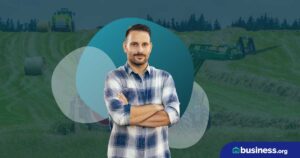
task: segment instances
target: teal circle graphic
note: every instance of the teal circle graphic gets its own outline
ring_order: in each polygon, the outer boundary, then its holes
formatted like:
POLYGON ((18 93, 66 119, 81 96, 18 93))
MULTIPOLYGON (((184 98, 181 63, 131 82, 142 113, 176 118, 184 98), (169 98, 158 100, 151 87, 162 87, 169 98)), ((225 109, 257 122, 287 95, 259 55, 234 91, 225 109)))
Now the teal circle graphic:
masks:
MULTIPOLYGON (((144 24, 151 28, 151 40, 153 44, 152 52, 150 56, 149 63, 151 66, 168 71, 173 77, 180 102, 181 117, 183 115, 189 102, 192 92, 194 79, 193 74, 194 69, 192 60, 188 49, 182 41, 174 33, 163 27, 147 20, 136 18, 124 18, 111 22, 97 32, 87 46, 98 48, 110 58, 116 67, 124 65, 127 59, 122 47, 122 44, 124 40, 126 30, 131 26, 135 24, 144 24)), ((93 72, 95 76, 97 72, 91 71, 95 67, 106 67, 105 63, 97 64, 91 64, 87 58, 94 58, 89 54, 84 52, 81 57, 78 67, 76 84, 78 89, 78 92, 82 100, 94 110, 98 107, 104 108, 101 111, 106 111, 105 106, 101 105, 99 101, 91 96, 97 97, 103 99, 103 89, 98 89, 101 81, 85 82, 90 80, 86 77, 93 77, 93 72), (88 87, 93 89, 83 90, 79 87, 88 87), (93 83, 95 86, 91 86, 93 83)), ((103 116, 102 112, 99 114, 103 116)), ((97 109, 96 112, 99 112, 97 109)))

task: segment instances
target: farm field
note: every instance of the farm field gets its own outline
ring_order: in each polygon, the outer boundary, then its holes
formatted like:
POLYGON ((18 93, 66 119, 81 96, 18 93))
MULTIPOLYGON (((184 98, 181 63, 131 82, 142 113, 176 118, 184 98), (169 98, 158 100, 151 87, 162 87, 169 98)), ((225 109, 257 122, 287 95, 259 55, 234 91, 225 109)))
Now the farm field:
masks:
MULTIPOLYGON (((274 49, 267 49, 239 60, 218 61, 206 60, 195 76, 195 80, 200 84, 207 94, 210 104, 210 126, 202 138, 196 145, 184 150, 172 149, 171 153, 173 158, 192 157, 217 158, 223 146, 232 141, 300 141, 300 60, 300 31, 260 31, 254 32, 233 28, 229 28, 218 31, 210 32, 185 32, 175 33, 188 45, 192 43, 234 44, 239 36, 252 36, 259 51, 265 48, 274 47, 274 49)), ((22 33, 0 32, 0 157, 25 158, 55 157, 60 158, 82 158, 103 157, 106 153, 109 131, 103 127, 95 127, 90 130, 83 124, 76 124, 74 132, 67 131, 61 132, 60 125, 73 123, 65 117, 56 104, 51 89, 51 76, 55 67, 61 59, 74 49, 85 46, 96 32, 92 31, 70 33, 32 33, 26 32, 22 33), (41 56, 45 58, 46 64, 43 75, 37 76, 24 76, 24 59, 28 56, 41 56)))

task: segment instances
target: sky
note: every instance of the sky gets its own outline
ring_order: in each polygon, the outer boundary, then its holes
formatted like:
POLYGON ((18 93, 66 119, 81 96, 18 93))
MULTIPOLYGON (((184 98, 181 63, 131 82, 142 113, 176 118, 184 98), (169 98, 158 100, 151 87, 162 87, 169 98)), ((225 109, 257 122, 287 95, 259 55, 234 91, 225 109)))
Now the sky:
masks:
POLYGON ((0 16, 2 19, 11 18, 22 21, 27 21, 31 18, 36 18, 42 21, 48 21, 54 12, 61 8, 67 8, 76 13, 74 18, 77 28, 82 29, 86 29, 93 28, 104 25, 114 20, 125 17, 136 17, 145 18, 147 14, 151 15, 154 19, 170 19, 174 17, 177 20, 187 19, 191 14, 195 13, 198 18, 202 13, 206 18, 212 22, 216 19, 218 19, 222 26, 230 25, 232 21, 237 19, 240 17, 247 17, 251 15, 255 17, 266 13, 273 17, 277 17, 280 19, 286 19, 290 21, 300 18, 300 0, 146 0, 76 0, 0 0, 0 16))

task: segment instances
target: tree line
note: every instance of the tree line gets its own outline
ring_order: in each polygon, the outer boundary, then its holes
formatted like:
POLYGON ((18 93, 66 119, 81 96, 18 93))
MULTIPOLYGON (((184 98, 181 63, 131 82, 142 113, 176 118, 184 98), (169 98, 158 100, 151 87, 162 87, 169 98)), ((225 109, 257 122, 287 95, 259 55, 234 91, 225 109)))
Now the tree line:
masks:
POLYGON ((198 18, 195 14, 191 14, 188 19, 184 20, 178 21, 173 18, 171 20, 161 19, 155 20, 149 15, 147 15, 146 19, 148 20, 156 23, 167 28, 175 30, 180 32, 187 31, 209 31, 220 30, 221 28, 221 26, 218 20, 216 19, 213 23, 206 19, 202 13, 198 18))
POLYGON ((10 18, 5 19, 3 20, 0 16, 0 31, 9 32, 27 32, 25 31, 32 32, 36 32, 37 30, 37 20, 35 19, 30 19, 29 22, 27 22, 21 23, 19 20, 15 21, 14 20, 10 18))
MULTIPOLYGON (((251 31, 266 30, 300 30, 300 18, 293 21, 291 23, 287 21, 287 19, 280 20, 276 17, 272 17, 266 14, 258 17, 251 16, 244 18, 241 17, 231 23, 230 27, 239 27, 244 28, 251 31)), ((222 28, 218 20, 216 19, 212 22, 206 19, 202 13, 198 18, 195 14, 191 14, 188 19, 180 20, 175 20, 175 18, 171 18, 170 20, 163 19, 159 19, 155 20, 149 15, 147 15, 146 19, 156 23, 167 28, 175 30, 180 32, 189 31, 212 31, 219 30, 222 28)), ((21 23, 19 20, 15 21, 11 18, 3 19, 0 16, 0 31, 9 32, 34 32, 38 31, 37 24, 38 26, 38 19, 31 19, 27 22, 21 23)))
POLYGON ((292 22, 290 24, 287 20, 287 19, 280 20, 277 18, 272 17, 266 14, 263 15, 258 17, 248 16, 250 17, 243 19, 245 18, 240 17, 238 20, 234 21, 231 25, 233 27, 239 27, 244 28, 247 30, 255 31, 262 30, 299 30, 300 28, 300 19, 296 19, 292 22))

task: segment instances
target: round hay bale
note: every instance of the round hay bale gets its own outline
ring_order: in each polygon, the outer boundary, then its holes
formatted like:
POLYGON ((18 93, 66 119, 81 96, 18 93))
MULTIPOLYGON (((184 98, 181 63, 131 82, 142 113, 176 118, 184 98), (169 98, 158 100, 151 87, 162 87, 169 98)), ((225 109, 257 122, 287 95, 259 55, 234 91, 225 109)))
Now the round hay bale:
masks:
POLYGON ((43 57, 27 57, 26 56, 25 61, 24 67, 25 75, 29 75, 33 76, 38 75, 42 75, 43 68, 44 64, 44 60, 43 57))

